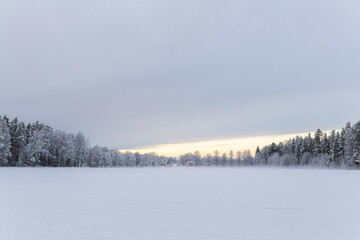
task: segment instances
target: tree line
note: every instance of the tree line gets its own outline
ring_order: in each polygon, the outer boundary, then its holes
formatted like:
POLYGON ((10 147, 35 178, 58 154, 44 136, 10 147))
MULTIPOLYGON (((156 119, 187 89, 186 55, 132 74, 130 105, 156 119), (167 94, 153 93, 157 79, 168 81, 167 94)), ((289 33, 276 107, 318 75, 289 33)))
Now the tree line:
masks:
POLYGON ((129 152, 123 152, 105 147, 95 146, 90 146, 88 140, 81 132, 74 134, 56 130, 44 124, 38 122, 25 124, 16 118, 11 120, 6 116, 0 116, 0 166, 6 166, 33 167, 38 166, 61 167, 122 167, 171 166, 175 164, 183 166, 305 166, 344 168, 354 168, 360 165, 360 121, 354 124, 348 123, 339 131, 334 130, 328 135, 318 128, 313 137, 310 133, 305 137, 298 136, 279 143, 273 143, 262 148, 257 147, 254 157, 249 150, 219 154, 218 150, 204 156, 198 151, 181 155, 179 158, 159 156, 155 153, 142 154, 129 152))
POLYGON ((122 153, 114 149, 108 149, 107 147, 89 146, 89 140, 80 132, 76 134, 68 133, 63 131, 55 130, 49 126, 38 122, 25 124, 24 122, 20 122, 17 118, 11 120, 6 116, 0 116, 0 166, 9 166, 30 167, 40 166, 57 167, 121 167, 144 166, 165 166, 172 165, 176 162, 175 158, 159 156, 154 153, 143 154, 127 152, 122 153))
POLYGON ((360 166, 360 121, 353 125, 349 122, 339 131, 332 130, 329 135, 318 129, 313 136, 309 133, 306 137, 297 136, 277 144, 273 143, 262 148, 257 147, 254 158, 248 150, 243 152, 238 151, 235 156, 233 151, 230 151, 229 154, 224 153, 220 156, 217 150, 211 155, 201 156, 199 152, 189 153, 180 156, 179 160, 179 164, 184 165, 207 166, 305 166, 322 167, 345 168, 355 168, 360 166))
POLYGON ((313 138, 310 133, 307 137, 298 137, 277 144, 273 143, 261 149, 258 148, 254 159, 254 164, 259 165, 269 165, 274 166, 283 165, 287 166, 294 165, 299 165, 304 166, 308 165, 315 166, 322 166, 348 168, 353 168, 358 166, 360 162, 360 121, 352 125, 349 121, 339 132, 334 130, 328 135, 319 129, 315 133, 313 138))

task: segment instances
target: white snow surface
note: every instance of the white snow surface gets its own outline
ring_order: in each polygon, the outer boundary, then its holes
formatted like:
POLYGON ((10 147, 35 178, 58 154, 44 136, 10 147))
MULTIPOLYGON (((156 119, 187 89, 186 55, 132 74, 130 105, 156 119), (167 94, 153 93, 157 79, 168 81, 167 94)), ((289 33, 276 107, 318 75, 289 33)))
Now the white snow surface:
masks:
POLYGON ((153 240, 193 239, 210 240, 214 239, 259 240, 360 240, 360 171, 321 169, 230 168, 212 167, 206 168, 176 167, 162 168, 113 168, 106 169, 74 168, 0 168, 0 240, 93 240, 122 239, 126 240, 139 239, 153 240))

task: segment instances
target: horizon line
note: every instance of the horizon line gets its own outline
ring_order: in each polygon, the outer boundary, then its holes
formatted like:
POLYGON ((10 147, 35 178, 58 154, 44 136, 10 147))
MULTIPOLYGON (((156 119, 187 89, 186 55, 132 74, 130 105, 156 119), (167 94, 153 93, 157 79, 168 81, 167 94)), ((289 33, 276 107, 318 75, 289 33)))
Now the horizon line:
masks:
MULTIPOLYGON (((243 137, 235 137, 206 140, 184 142, 164 144, 150 145, 139 147, 124 149, 118 149, 119 152, 124 152, 128 151, 133 153, 138 152, 142 154, 147 153, 155 153, 161 156, 172 157, 178 157, 184 154, 199 151, 202 156, 211 153, 211 154, 216 150, 218 150, 220 154, 232 152, 250 150, 252 155, 255 151, 257 147, 261 148, 270 144, 274 142, 277 143, 286 141, 297 136, 302 137, 306 136, 310 133, 312 135, 317 131, 311 131, 309 132, 292 133, 282 134, 274 134, 253 136, 243 137)), ((329 133, 334 130, 322 130, 323 133, 329 133)), ((335 131, 339 131, 341 129, 335 129, 335 131)))

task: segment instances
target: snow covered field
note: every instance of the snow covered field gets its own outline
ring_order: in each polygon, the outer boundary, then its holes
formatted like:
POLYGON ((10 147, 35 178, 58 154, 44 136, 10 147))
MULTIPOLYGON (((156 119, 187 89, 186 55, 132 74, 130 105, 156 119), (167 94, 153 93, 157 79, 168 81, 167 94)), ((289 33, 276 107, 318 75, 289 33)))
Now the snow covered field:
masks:
POLYGON ((0 168, 0 239, 5 240, 91 240, 122 239, 126 240, 139 239, 169 240, 178 239, 213 239, 298 240, 360 240, 360 171, 321 169, 224 168, 186 168, 176 167, 169 168, 78 169, 62 168, 0 168))

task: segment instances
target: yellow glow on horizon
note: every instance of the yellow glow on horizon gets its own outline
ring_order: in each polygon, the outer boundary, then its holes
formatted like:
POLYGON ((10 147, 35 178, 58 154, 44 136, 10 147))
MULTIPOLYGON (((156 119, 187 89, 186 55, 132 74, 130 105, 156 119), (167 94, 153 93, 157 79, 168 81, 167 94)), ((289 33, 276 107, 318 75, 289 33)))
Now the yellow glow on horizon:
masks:
MULTIPOLYGON (((308 132, 304 132, 302 133, 285 134, 275 135, 271 135, 248 137, 223 139, 191 142, 178 143, 172 144, 165 144, 128 149, 120 149, 119 151, 123 152, 127 151, 134 152, 138 152, 142 154, 154 152, 159 155, 176 157, 186 153, 198 151, 204 156, 209 153, 213 154, 216 149, 221 153, 229 153, 232 149, 234 152, 234 154, 238 151, 250 150, 252 154, 254 154, 257 146, 262 147, 270 144, 274 142, 277 143, 282 142, 294 137, 299 136, 305 137, 310 133, 308 132)), ((329 134, 332 131, 330 130, 322 132, 329 134)), ((310 132, 312 134, 310 135, 314 136, 314 132, 310 132)))

